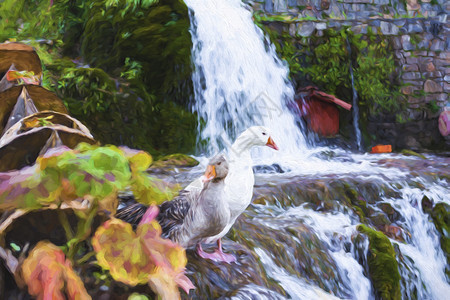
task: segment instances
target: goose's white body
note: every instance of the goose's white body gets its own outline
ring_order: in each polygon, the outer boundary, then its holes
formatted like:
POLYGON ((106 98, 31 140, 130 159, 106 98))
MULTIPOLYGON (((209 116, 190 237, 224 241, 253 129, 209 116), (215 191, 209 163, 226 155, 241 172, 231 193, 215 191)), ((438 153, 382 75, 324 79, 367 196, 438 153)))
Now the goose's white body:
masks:
MULTIPOLYGON (((228 176, 225 179, 225 186, 223 190, 223 198, 227 201, 230 212, 230 217, 228 225, 217 235, 205 239, 204 242, 209 243, 215 242, 224 236, 230 229, 238 217, 249 205, 252 199, 254 182, 254 175, 252 167, 252 161, 250 151, 254 146, 262 145, 268 145, 270 140, 276 149, 276 147, 271 139, 267 129, 259 126, 255 126, 248 129, 237 138, 231 149, 228 160, 229 166, 228 176), (260 133, 265 133, 260 137, 260 133)), ((197 192, 204 188, 201 179, 197 179, 184 189, 188 191, 197 192)))
POLYGON ((254 175, 252 167, 252 162, 249 149, 237 157, 232 157, 230 161, 229 172, 225 180, 224 196, 228 204, 230 211, 230 221, 223 231, 217 235, 206 239, 205 243, 212 243, 223 237, 229 231, 239 215, 244 212, 251 202, 253 194, 254 180, 254 175))

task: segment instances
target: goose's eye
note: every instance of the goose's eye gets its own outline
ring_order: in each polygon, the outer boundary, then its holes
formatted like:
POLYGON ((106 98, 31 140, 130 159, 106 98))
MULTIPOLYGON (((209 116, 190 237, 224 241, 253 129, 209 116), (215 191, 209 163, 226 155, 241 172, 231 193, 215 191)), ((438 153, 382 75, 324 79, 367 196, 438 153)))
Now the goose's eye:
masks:
POLYGON ((218 162, 218 165, 221 165, 221 162, 218 162))
POLYGON ((265 131, 264 133, 263 131, 262 135, 266 135, 265 131))

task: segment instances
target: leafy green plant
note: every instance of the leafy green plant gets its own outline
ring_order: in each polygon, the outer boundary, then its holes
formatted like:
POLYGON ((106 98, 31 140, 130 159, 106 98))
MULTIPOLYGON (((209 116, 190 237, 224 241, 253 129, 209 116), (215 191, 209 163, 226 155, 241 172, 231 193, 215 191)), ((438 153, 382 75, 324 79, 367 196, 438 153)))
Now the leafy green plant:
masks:
POLYGON ((440 109, 441 109, 437 103, 437 101, 433 100, 428 103, 427 104, 428 109, 432 112, 430 113, 434 113, 434 114, 440 111, 440 109))
POLYGON ((301 72, 308 74, 313 82, 321 87, 326 87, 326 91, 336 96, 338 89, 346 88, 350 88, 349 63, 349 55, 346 49, 345 38, 347 38, 343 35, 332 33, 326 43, 320 43, 314 47, 312 55, 306 58, 307 65, 301 68, 301 72))
POLYGON ((393 84, 393 75, 395 71, 394 59, 385 40, 372 34, 367 34, 367 40, 360 38, 363 36, 353 34, 350 30, 344 29, 338 32, 330 30, 326 31, 327 41, 319 43, 313 50, 313 58, 308 59, 310 64, 301 70, 309 75, 312 81, 323 87, 325 91, 338 95, 340 89, 351 89, 349 67, 349 61, 353 60, 353 68, 355 80, 355 87, 360 98, 367 106, 370 114, 376 114, 380 112, 391 112, 400 109, 401 105, 399 87, 393 84), (347 41, 350 43, 352 52, 348 52, 347 41))
POLYGON ((404 105, 403 97, 400 91, 400 85, 396 84, 394 76, 395 72, 395 63, 393 55, 386 40, 370 31, 364 37, 360 34, 354 34, 349 28, 344 28, 338 31, 331 29, 324 30, 322 37, 314 36, 307 39, 294 38, 286 32, 280 33, 271 29, 263 23, 258 24, 266 32, 276 47, 278 53, 289 65, 291 78, 304 83, 308 81, 318 86, 321 90, 345 99, 351 97, 351 84, 349 66, 352 60, 356 91, 360 99, 360 105, 371 115, 400 111, 404 105), (351 51, 346 47, 349 42, 351 51))
POLYGON ((186 5, 180 0, 110 0, 96 1, 66 0, 52 1, 5 0, 0 7, 0 42, 7 40, 25 41, 35 47, 43 65, 43 86, 57 93, 65 102, 71 115, 86 124, 100 142, 107 144, 118 144, 143 149, 157 155, 179 152, 190 152, 195 148, 196 138, 197 118, 186 109, 191 92, 191 63, 190 56, 192 44, 189 32, 190 24, 186 5), (166 132, 177 132, 176 138, 169 137, 166 132), (173 123, 169 123, 162 115, 169 116, 173 123))
POLYGON ((146 72, 142 79, 146 86, 159 98, 185 104, 185 100, 191 89, 191 63, 190 59, 192 43, 189 31, 190 24, 187 7, 182 0, 148 1, 102 0, 104 1, 92 1, 85 15, 86 22, 81 37, 81 53, 87 63, 113 73, 115 68, 123 65, 126 60, 138 62, 146 72))
POLYGON ((50 5, 50 0, 40 1, 18 0, 5 0, 1 2, 0 9, 0 42, 1 42, 11 39, 16 39, 18 40, 32 37, 44 39, 58 39, 59 35, 59 27, 61 19, 52 17, 50 5))
MULTIPOLYGON (((110 270, 111 276, 115 279, 133 286, 137 284, 150 282, 154 291, 162 295, 178 295, 177 284, 188 290, 193 287, 188 278, 183 275, 186 259, 184 251, 180 246, 160 237, 161 230, 154 218, 157 212, 150 210, 136 234, 131 230, 131 226, 115 219, 108 221, 98 229, 90 247, 90 240, 94 218, 100 214, 114 215, 118 203, 117 198, 118 192, 128 187, 133 191, 137 200, 147 204, 157 204, 172 197, 171 190, 161 188, 156 179, 148 177, 145 171, 152 162, 151 156, 145 152, 112 146, 101 147, 84 144, 80 144, 74 151, 64 147, 56 148, 39 157, 35 165, 24 169, 0 174, 0 210, 21 208, 26 211, 35 210, 46 207, 61 211, 62 206, 72 207, 77 218, 76 231, 62 213, 58 213, 60 223, 64 230, 67 242, 61 247, 64 253, 57 247, 47 242, 38 243, 25 261, 22 275, 14 271, 15 278, 21 278, 28 286, 30 294, 40 297, 62 293, 73 295, 82 295, 86 294, 82 283, 72 269, 72 262, 79 266, 89 262, 91 257, 96 254, 99 265, 106 270, 110 270), (115 271, 114 267, 118 262, 115 256, 123 258, 123 267, 130 272, 115 271), (128 261, 133 263, 132 271, 127 269, 128 261), (120 255, 114 249, 121 250, 120 255), (120 249, 114 248, 120 244, 120 249), (134 252, 140 249, 144 252, 134 252)), ((19 217, 28 217, 19 213, 19 217)))
POLYGON ((128 56, 125 60, 125 64, 124 67, 125 71, 121 73, 121 77, 126 79, 128 80, 139 79, 142 73, 142 66, 139 62, 135 61, 132 61, 128 56))

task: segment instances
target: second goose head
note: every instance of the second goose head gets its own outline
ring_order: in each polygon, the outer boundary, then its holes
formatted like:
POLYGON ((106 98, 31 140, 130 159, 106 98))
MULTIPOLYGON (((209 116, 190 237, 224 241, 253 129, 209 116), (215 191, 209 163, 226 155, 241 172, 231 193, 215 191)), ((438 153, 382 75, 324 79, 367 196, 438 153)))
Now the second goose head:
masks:
POLYGON ((229 167, 228 162, 225 157, 224 155, 217 155, 212 158, 211 158, 209 162, 206 170, 204 174, 204 177, 203 181, 206 182, 211 181, 216 182, 222 180, 227 176, 229 167))

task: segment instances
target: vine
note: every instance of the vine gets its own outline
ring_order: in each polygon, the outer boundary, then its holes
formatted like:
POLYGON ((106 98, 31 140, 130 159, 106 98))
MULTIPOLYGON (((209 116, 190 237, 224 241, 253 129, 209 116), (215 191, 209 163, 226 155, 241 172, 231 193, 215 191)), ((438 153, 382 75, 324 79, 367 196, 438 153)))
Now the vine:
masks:
POLYGON ((112 285, 113 281, 121 282, 133 287, 139 284, 148 284, 154 292, 166 299, 179 299, 178 285, 188 292, 194 286, 184 274, 184 268, 187 262, 184 249, 171 241, 161 238, 161 228, 154 218, 158 212, 156 206, 149 210, 135 232, 129 224, 117 219, 108 217, 114 215, 118 204, 117 198, 119 191, 129 187, 139 202, 154 206, 173 197, 172 190, 163 188, 159 180, 149 177, 145 172, 152 162, 152 157, 145 152, 112 146, 101 147, 81 144, 74 150, 64 147, 55 148, 38 158, 35 165, 15 171, 0 173, 0 211, 16 210, 2 225, 0 232, 0 255, 8 264, 8 269, 14 276, 19 287, 28 287, 29 294, 40 299, 65 299, 64 294, 68 295, 70 299, 91 299, 80 276, 86 281, 96 273, 78 274, 93 264, 108 276, 103 279, 103 284, 112 285), (30 228, 20 228, 21 224, 37 224, 33 213, 52 216, 49 212, 53 211, 57 217, 42 223, 56 223, 55 228, 62 227, 65 236, 58 236, 55 231, 42 233, 33 228, 33 238, 27 238, 25 234, 7 234, 15 229, 25 233, 30 228), (69 207, 73 214, 70 219, 66 214, 69 207), (19 252, 19 259, 10 254, 19 252), (28 245, 32 248, 27 257, 28 245), (107 220, 99 224, 98 219, 107 220), (18 262, 26 256, 22 264, 18 262))

